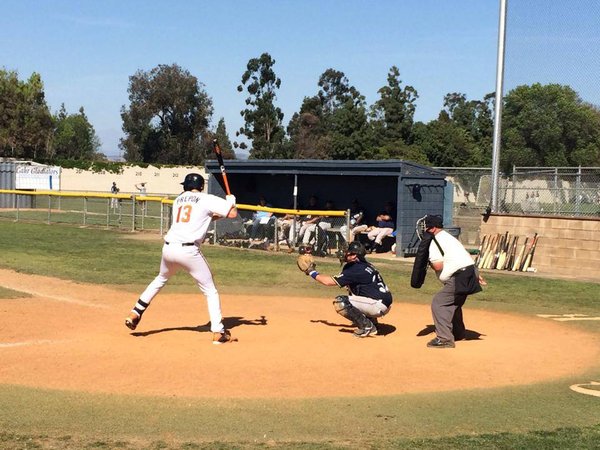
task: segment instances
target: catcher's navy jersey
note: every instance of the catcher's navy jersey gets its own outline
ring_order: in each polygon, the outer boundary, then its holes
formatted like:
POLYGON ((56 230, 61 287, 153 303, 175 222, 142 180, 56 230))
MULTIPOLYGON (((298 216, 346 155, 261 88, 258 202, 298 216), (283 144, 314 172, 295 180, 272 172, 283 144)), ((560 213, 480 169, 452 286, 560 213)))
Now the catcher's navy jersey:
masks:
POLYGON ((380 273, 370 264, 364 261, 360 261, 346 263, 339 275, 333 276, 333 278, 340 287, 347 287, 351 295, 362 296, 375 299, 380 300, 388 307, 392 304, 392 296, 380 273))

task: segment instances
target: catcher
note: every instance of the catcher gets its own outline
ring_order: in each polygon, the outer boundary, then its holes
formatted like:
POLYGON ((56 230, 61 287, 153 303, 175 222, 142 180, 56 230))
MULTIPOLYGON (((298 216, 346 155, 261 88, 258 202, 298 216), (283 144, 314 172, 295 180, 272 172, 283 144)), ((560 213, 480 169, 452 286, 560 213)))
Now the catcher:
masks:
POLYGON ((346 287, 349 295, 338 295, 333 302, 334 307, 337 313, 351 321, 357 328, 353 333, 355 337, 363 338, 377 334, 377 318, 384 316, 389 312, 392 302, 392 296, 379 272, 365 258, 366 250, 362 243, 355 241, 350 243, 346 249, 340 256, 340 260, 343 265, 340 275, 331 276, 319 273, 316 269, 316 265, 311 254, 307 252, 298 256, 297 263, 299 269, 323 285, 330 286, 346 287))

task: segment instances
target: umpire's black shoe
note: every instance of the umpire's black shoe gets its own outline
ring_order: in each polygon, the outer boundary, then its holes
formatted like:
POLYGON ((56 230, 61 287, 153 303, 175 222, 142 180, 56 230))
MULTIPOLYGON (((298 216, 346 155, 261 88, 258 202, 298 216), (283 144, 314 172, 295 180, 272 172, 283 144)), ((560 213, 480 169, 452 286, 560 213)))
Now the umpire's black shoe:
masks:
POLYGON ((446 341, 438 338, 438 337, 434 338, 434 339, 427 343, 427 347, 434 348, 454 348, 455 346, 454 342, 450 341, 446 341))

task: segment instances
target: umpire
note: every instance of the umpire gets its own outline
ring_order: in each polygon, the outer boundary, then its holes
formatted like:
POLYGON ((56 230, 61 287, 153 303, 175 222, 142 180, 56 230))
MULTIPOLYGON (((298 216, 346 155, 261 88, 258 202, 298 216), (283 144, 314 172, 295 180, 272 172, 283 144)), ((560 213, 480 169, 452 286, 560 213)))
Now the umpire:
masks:
POLYGON ((433 348, 454 348, 456 340, 464 340, 466 331, 463 319, 462 307, 468 295, 456 293, 456 274, 466 270, 475 270, 475 276, 481 280, 474 266, 474 261, 459 240, 443 229, 443 218, 438 215, 427 215, 424 219, 425 231, 433 236, 429 245, 429 264, 435 271, 438 278, 443 284, 442 289, 434 295, 431 306, 432 314, 435 327, 436 337, 426 345, 433 348))

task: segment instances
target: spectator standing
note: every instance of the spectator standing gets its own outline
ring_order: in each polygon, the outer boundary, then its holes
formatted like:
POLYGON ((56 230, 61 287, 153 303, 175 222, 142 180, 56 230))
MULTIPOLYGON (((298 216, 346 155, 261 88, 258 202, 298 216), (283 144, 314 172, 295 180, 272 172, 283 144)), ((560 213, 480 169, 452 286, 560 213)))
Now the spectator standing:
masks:
MULTIPOLYGON (((110 203, 111 207, 113 210, 118 209, 119 203, 118 204, 118 200, 116 197, 112 197, 110 203)), ((120 190, 119 189, 116 184, 113 180, 111 188, 111 193, 114 195, 118 194, 120 190)))
MULTIPOLYGON (((140 196, 145 196, 147 195, 147 191, 146 182, 142 182, 138 184, 135 184, 135 187, 138 191, 140 196)), ((142 207, 142 214, 146 216, 147 209, 147 205, 145 200, 144 200, 140 202, 142 207)))

